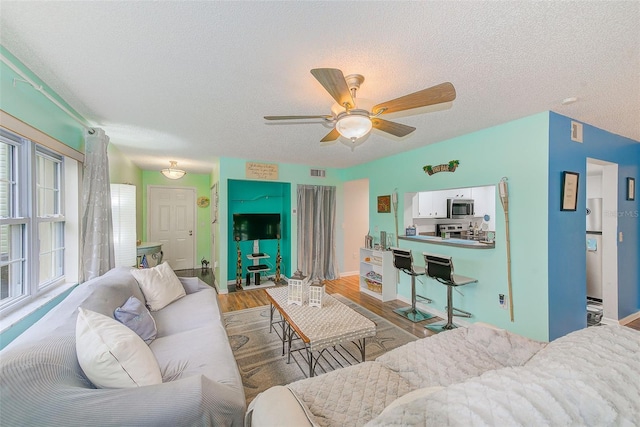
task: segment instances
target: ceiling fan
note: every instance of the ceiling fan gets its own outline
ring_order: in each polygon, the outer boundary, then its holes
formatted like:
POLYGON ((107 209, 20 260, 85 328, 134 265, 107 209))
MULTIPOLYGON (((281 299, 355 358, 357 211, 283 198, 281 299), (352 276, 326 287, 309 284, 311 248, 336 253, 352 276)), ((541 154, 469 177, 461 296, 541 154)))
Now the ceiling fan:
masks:
POLYGON ((332 115, 264 116, 265 120, 288 120, 321 119, 334 127, 320 142, 327 143, 332 143, 342 136, 353 142, 369 133, 372 128, 388 133, 397 137, 403 137, 413 132, 417 128, 379 118, 381 115, 413 109, 453 101, 456 97, 455 88, 451 83, 447 82, 388 101, 373 105, 365 100, 356 100, 356 93, 365 78, 359 74, 350 74, 345 77, 340 69, 329 68, 319 68, 310 70, 312 74, 337 102, 332 108, 332 115))

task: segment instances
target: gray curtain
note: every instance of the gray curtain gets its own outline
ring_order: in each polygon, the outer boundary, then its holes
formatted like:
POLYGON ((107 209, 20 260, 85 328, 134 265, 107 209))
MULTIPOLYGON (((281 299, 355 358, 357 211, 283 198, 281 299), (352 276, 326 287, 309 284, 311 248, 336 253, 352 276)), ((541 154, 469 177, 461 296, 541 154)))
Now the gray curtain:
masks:
POLYGON ((85 159, 83 167, 82 210, 81 235, 81 264, 82 282, 103 274, 115 266, 109 171, 107 149, 109 142, 109 138, 102 129, 95 129, 93 134, 85 133, 85 159))
POLYGON ((297 220, 298 237, 297 246, 298 269, 305 275, 315 279, 337 279, 339 275, 335 252, 336 192, 336 188, 331 186, 298 185, 297 194, 297 207, 298 211, 297 220))

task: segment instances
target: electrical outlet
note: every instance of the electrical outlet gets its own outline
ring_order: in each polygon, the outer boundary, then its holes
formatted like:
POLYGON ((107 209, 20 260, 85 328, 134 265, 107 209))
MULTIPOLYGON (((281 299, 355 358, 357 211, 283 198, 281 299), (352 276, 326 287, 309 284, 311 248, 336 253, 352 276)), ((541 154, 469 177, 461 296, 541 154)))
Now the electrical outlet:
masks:
POLYGON ((499 294, 499 304, 500 308, 505 309, 505 310, 508 309, 508 298, 503 294, 499 294))

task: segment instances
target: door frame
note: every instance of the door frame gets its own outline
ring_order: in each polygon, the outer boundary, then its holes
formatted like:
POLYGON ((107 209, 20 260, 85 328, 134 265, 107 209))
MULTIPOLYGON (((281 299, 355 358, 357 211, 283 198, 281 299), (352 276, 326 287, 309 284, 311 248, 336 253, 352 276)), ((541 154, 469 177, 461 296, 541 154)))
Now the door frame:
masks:
POLYGON ((195 202, 197 198, 197 190, 195 187, 183 186, 150 185, 147 185, 146 198, 146 225, 145 227, 147 240, 150 238, 150 214, 149 210, 151 206, 151 196, 150 198, 151 189, 188 190, 193 193, 194 206, 193 213, 193 230, 194 236, 193 243, 193 262, 191 268, 197 268, 196 262, 197 256, 197 238, 198 234, 197 211, 195 206, 195 202))
POLYGON ((604 160, 588 157, 585 163, 603 166, 601 181, 602 185, 602 282, 603 316, 602 323, 619 324, 618 301, 618 220, 617 216, 618 208, 618 164, 604 160))

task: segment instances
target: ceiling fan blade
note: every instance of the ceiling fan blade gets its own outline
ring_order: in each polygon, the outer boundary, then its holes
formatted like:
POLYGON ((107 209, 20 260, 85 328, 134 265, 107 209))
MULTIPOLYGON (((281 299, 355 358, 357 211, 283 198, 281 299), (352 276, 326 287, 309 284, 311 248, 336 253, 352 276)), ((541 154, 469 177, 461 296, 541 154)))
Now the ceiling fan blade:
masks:
POLYGON ((339 105, 344 107, 347 103, 351 109, 355 106, 351 93, 341 70, 330 68, 319 68, 317 69, 312 69, 311 73, 329 93, 336 101, 339 105))
POLYGON ((416 128, 395 122, 389 121, 383 119, 377 118, 372 118, 372 124, 373 128, 386 132, 398 137, 403 137, 411 133, 416 130, 416 128))
POLYGON ((372 113, 377 114, 381 109, 385 110, 380 114, 385 114, 407 110, 452 101, 456 98, 456 94, 454 86, 449 81, 441 84, 407 95, 388 101, 375 105, 372 109, 372 113))
POLYGON ((337 140, 340 136, 340 134, 335 128, 330 132, 325 136, 325 137, 320 140, 320 142, 326 142, 333 141, 337 140))
POLYGON ((334 116, 328 115, 312 115, 300 116, 296 116, 290 115, 292 116, 264 116, 264 119, 269 120, 285 120, 306 119, 316 119, 320 118, 325 119, 330 119, 334 116))

